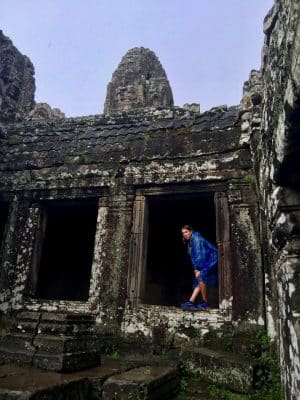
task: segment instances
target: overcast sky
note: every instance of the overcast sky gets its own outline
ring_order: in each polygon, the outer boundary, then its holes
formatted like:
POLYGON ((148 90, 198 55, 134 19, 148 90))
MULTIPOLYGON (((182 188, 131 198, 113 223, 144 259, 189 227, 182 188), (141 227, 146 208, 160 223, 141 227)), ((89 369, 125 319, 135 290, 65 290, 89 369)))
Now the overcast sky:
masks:
POLYGON ((259 69, 261 62, 261 50, 264 38, 263 29, 263 19, 273 4, 273 0, 0 0, 1 5, 0 20, 0 28, 13 42, 16 47, 30 58, 35 67, 36 89, 36 102, 48 102, 53 107, 58 107, 69 116, 76 116, 102 113, 108 82, 124 54, 132 47, 141 46, 149 48, 155 52, 164 67, 173 91, 175 105, 181 106, 185 103, 200 103, 202 111, 223 104, 233 105, 239 103, 242 95, 243 82, 249 78, 250 69, 259 69))

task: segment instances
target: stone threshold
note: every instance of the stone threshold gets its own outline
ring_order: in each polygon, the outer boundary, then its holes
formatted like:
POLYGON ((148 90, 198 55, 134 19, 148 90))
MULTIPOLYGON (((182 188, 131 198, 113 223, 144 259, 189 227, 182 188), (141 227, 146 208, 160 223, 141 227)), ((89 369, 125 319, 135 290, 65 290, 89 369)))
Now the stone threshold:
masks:
POLYGON ((211 309, 210 311, 192 310, 184 310, 179 307, 154 305, 139 305, 135 308, 127 308, 124 317, 122 325, 122 330, 126 333, 135 333, 139 331, 148 336, 152 336, 152 329, 157 326, 164 327, 167 331, 172 332, 180 331, 181 328, 187 328, 192 327, 196 329, 200 329, 219 328, 226 323, 231 322, 231 316, 227 310, 215 309, 211 309))
POLYGON ((81 313, 79 314, 86 313, 93 314, 93 311, 91 309, 91 305, 89 301, 82 301, 60 300, 49 300, 26 298, 23 303, 23 309, 29 311, 48 312, 81 313))

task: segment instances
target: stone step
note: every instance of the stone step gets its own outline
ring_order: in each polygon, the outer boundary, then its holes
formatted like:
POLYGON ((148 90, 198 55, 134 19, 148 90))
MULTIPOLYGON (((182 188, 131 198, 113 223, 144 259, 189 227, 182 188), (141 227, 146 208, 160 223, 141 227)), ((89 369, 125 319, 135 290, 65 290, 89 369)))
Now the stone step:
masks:
POLYGON ((210 383, 241 393, 249 393, 253 387, 254 381, 255 364, 247 358, 237 354, 209 349, 200 347, 186 350, 183 356, 183 358, 193 370, 199 373, 199 377, 210 383))
POLYGON ((169 366, 148 366, 132 368, 121 363, 117 360, 107 360, 104 364, 96 368, 66 374, 42 370, 30 367, 22 367, 14 365, 0 365, 0 399, 11 400, 47 400, 62 399, 75 400, 116 399, 120 400, 125 399, 138 400, 157 399, 161 400, 173 398, 179 386, 179 377, 177 373, 177 369, 169 366), (104 385, 105 389, 106 397, 103 397, 104 385), (135 397, 137 393, 139 397, 135 397))
POLYGON ((64 399, 73 400, 92 399, 94 400, 102 398, 102 385, 109 377, 115 374, 119 374, 129 369, 129 367, 122 365, 116 360, 111 360, 98 367, 81 371, 69 373, 61 373, 29 367, 19 366, 12 364, 0 365, 0 400, 23 400, 28 399, 33 400, 50 400, 64 399))
POLYGON ((91 315, 86 315, 70 313, 31 312, 23 311, 16 316, 14 325, 11 331, 0 344, 0 364, 9 363, 16 363, 20 365, 31 365, 38 368, 47 369, 55 371, 67 372, 76 371, 82 369, 95 367, 100 364, 100 344, 98 336, 95 333, 95 317, 91 315))
POLYGON ((179 376, 176 368, 164 366, 155 366, 151 365, 132 369, 123 373, 112 376, 105 381, 103 385, 103 400, 112 400, 116 399, 121 400, 125 400, 129 399, 136 400, 140 399, 147 400, 158 400, 174 398, 175 395, 179 388, 179 376))
POLYGON ((37 312, 23 311, 18 313, 13 323, 13 327, 16 332, 33 332, 38 329, 38 333, 55 335, 60 334, 66 334, 86 335, 93 331, 93 329, 95 322, 95 317, 90 315, 75 314, 42 312, 37 312))

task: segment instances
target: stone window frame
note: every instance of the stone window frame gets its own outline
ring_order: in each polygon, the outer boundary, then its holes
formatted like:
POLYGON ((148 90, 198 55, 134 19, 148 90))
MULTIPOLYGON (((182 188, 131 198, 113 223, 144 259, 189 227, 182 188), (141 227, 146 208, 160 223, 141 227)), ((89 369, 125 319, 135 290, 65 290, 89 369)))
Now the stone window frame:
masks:
POLYGON ((231 243, 230 214, 228 200, 229 192, 225 184, 220 184, 216 183, 212 184, 207 183, 200 185, 183 185, 163 187, 155 187, 141 188, 137 189, 134 200, 132 224, 130 243, 128 276, 127 283, 127 298, 130 307, 135 308, 147 305, 142 302, 143 295, 145 288, 145 280, 147 264, 147 256, 149 225, 149 217, 148 202, 151 197, 155 196, 170 195, 174 196, 184 194, 197 195, 203 193, 214 193, 214 197, 216 221, 216 240, 218 249, 219 259, 218 265, 219 271, 219 309, 224 312, 231 314, 232 306, 232 287, 231 264, 231 243))
POLYGON ((74 188, 59 190, 43 190, 32 194, 24 193, 19 199, 20 202, 30 199, 30 204, 26 226, 31 227, 32 233, 32 250, 28 259, 27 272, 27 279, 24 291, 22 304, 26 310, 32 310, 38 309, 43 310, 50 310, 65 311, 67 307, 69 312, 84 312, 95 313, 93 304, 95 298, 99 297, 100 293, 100 287, 93 284, 98 281, 99 270, 101 266, 99 268, 99 254, 101 254, 101 249, 104 244, 101 232, 102 226, 107 223, 108 213, 108 196, 106 187, 88 190, 85 188, 74 188), (44 201, 83 200, 91 198, 98 198, 98 207, 95 236, 90 282, 89 296, 86 301, 68 300, 48 300, 36 298, 28 290, 32 276, 37 254, 35 251, 40 242, 41 230, 43 226, 42 221, 42 204, 44 201), (31 216, 36 215, 35 224, 32 225, 31 216))

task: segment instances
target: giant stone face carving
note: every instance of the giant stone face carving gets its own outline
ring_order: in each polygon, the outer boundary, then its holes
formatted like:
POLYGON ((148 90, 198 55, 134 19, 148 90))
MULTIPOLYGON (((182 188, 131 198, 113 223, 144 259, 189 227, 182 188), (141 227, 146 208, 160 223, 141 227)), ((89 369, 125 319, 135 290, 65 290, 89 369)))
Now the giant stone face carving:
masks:
POLYGON ((112 80, 108 85, 106 99, 104 107, 104 113, 109 113, 126 111, 148 107, 173 107, 173 98, 172 91, 166 73, 154 52, 145 48, 141 47, 129 50, 122 59, 118 67, 112 76, 112 80))

